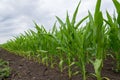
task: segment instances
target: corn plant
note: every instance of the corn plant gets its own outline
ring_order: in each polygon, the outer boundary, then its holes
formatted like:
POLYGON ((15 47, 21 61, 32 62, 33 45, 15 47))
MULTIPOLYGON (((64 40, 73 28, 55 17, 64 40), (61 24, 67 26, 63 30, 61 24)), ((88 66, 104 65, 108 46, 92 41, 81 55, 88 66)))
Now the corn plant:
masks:
POLYGON ((103 19, 102 12, 100 10, 101 0, 97 0, 97 2, 94 15, 94 20, 92 24, 90 25, 94 25, 91 27, 94 27, 93 32, 93 44, 96 50, 95 51, 95 60, 93 61, 91 61, 94 67, 96 78, 97 76, 97 80, 102 80, 101 74, 101 70, 103 65, 103 61, 104 47, 103 49, 104 45, 104 37, 103 26, 104 28, 103 23, 103 19))
POLYGON ((10 75, 10 71, 9 64, 8 62, 4 61, 1 59, 0 60, 0 80, 2 80, 10 75))
POLYGON ((44 65, 49 66, 49 65, 53 68, 57 66, 60 70, 62 73, 65 69, 69 72, 68 73, 69 78, 78 73, 81 72, 83 79, 84 80, 88 79, 87 78, 86 69, 86 65, 90 63, 91 62, 94 67, 95 73, 94 75, 96 76, 97 80, 102 80, 101 71, 103 66, 103 62, 107 55, 106 51, 109 49, 114 50, 112 51, 116 53, 111 55, 115 56, 115 58, 117 62, 116 66, 116 70, 120 72, 120 44, 119 46, 120 40, 120 11, 119 6, 120 8, 120 4, 117 0, 113 0, 113 2, 116 8, 118 16, 113 16, 113 19, 108 12, 106 12, 107 16, 107 20, 103 18, 103 14, 100 10, 101 2, 101 0, 97 0, 94 16, 88 10, 88 16, 84 17, 84 18, 77 22, 76 21, 78 11, 80 4, 80 2, 79 2, 75 11, 72 17, 72 20, 70 20, 68 12, 67 12, 66 16, 66 20, 65 22, 60 19, 60 18, 56 16, 57 21, 55 23, 51 31, 47 31, 44 27, 43 25, 39 26, 34 21, 36 31, 30 30, 24 32, 24 34, 21 34, 17 36, 13 39, 2 45, 2 47, 6 48, 11 51, 12 51, 21 56, 27 57, 29 59, 34 59, 38 61, 39 63, 43 63, 44 65), (72 70, 76 67, 73 66, 76 66, 81 70, 77 71, 72 70), (85 25, 81 26, 81 25, 87 18, 87 21, 85 25), (56 23, 59 22, 59 29, 57 28, 56 23))
POLYGON ((85 67, 86 63, 85 60, 86 62, 85 54, 83 52, 83 35, 77 32, 78 29, 80 24, 86 19, 87 19, 88 16, 84 18, 81 20, 76 24, 76 18, 78 10, 80 3, 79 3, 73 15, 72 21, 70 21, 68 13, 67 14, 66 20, 65 24, 58 16, 57 19, 61 26, 60 29, 61 34, 60 32, 61 43, 63 43, 63 45, 61 47, 65 48, 63 49, 67 51, 67 61, 66 61, 68 65, 68 74, 71 79, 72 74, 71 67, 71 66, 75 64, 75 59, 78 55, 80 57, 76 58, 80 61, 77 63, 76 64, 80 66, 83 77, 83 80, 86 80, 86 71, 85 67))
POLYGON ((113 2, 117 11, 117 16, 118 14, 117 18, 118 19, 114 18, 114 25, 112 25, 111 30, 111 35, 109 35, 113 38, 110 38, 112 42, 114 36, 114 40, 116 40, 113 46, 114 46, 113 49, 115 52, 116 62, 117 60, 116 67, 116 71, 119 72, 120 72, 120 43, 119 45, 120 41, 120 10, 119 6, 120 8, 120 4, 117 0, 113 0, 113 2), (113 31, 112 32, 112 30, 113 30, 113 31), (114 31, 116 32, 113 32, 114 31))
POLYGON ((119 46, 120 40, 120 19, 119 21, 120 17, 119 18, 120 14, 120 9, 117 7, 120 7, 120 3, 116 0, 113 0, 113 2, 117 11, 118 17, 117 15, 117 19, 114 13, 113 19, 108 12, 106 12, 107 16, 107 19, 109 20, 105 20, 106 22, 109 26, 108 25, 109 29, 108 33, 109 37, 109 43, 110 47, 108 48, 112 49, 115 54, 112 55, 115 56, 116 62, 116 72, 119 72, 120 70, 120 44, 119 46))

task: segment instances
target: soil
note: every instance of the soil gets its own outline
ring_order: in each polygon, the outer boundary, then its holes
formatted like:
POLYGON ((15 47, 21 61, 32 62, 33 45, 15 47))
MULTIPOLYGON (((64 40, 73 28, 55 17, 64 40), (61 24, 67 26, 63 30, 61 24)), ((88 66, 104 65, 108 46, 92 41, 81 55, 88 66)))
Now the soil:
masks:
MULTIPOLYGON (((30 60, 27 59, 14 54, 1 48, 0 49, 0 59, 2 59, 9 62, 9 65, 11 69, 11 73, 9 77, 5 79, 2 80, 81 80, 82 80, 81 74, 79 74, 75 76, 74 76, 70 79, 69 78, 67 74, 67 72, 64 72, 62 73, 56 69, 51 69, 51 68, 46 66, 42 64, 40 64, 34 61, 30 60)), ((107 77, 111 80, 120 80, 120 73, 117 73, 112 70, 113 66, 114 68, 113 63, 115 63, 115 61, 111 58, 107 58, 109 59, 105 60, 103 69, 102 70, 102 76, 107 77)), ((94 72, 93 67, 91 65, 87 65, 87 71, 90 72, 94 72)), ((88 80, 97 80, 93 77, 89 77, 88 80)))

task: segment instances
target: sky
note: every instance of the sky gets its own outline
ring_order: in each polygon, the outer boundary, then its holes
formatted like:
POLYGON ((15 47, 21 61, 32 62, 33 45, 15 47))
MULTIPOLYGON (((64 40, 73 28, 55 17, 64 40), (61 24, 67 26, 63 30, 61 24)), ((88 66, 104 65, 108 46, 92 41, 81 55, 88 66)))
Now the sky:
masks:
MULTIPOLYGON (((40 25, 44 25, 44 26, 47 30, 51 30, 51 29, 53 25, 56 20, 55 16, 57 16, 61 18, 63 20, 65 20, 67 10, 68 12, 70 17, 71 17, 77 5, 80 0, 0 0, 0 44, 4 43, 8 40, 13 38, 13 36, 16 36, 25 31, 29 29, 35 29, 33 21, 40 25)), ((77 18, 77 20, 79 20, 86 16, 88 14, 88 10, 92 12, 90 13, 94 13, 95 4, 97 0, 81 0, 81 2, 77 18)), ((101 9, 105 16, 105 13, 107 9, 112 15, 115 10, 113 5, 112 0, 102 0, 102 2, 101 9)))

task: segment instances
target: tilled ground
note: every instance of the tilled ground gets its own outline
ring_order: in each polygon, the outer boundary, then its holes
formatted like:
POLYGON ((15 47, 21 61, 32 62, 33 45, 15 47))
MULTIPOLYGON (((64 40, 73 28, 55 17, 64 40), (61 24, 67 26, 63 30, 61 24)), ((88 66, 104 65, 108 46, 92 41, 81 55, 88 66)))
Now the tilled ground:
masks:
MULTIPOLYGON (((4 60, 9 62, 9 65, 11 69, 11 75, 7 78, 4 80, 82 80, 81 76, 80 74, 72 77, 73 78, 69 79, 66 73, 68 72, 61 73, 58 71, 56 70, 58 69, 52 69, 49 67, 47 67, 42 64, 40 64, 34 61, 28 60, 24 58, 13 54, 1 48, 0 49, 0 58, 4 60)), ((117 73, 113 72, 111 68, 113 67, 111 63, 115 61, 111 60, 113 59, 109 59, 105 61, 103 70, 102 71, 102 75, 110 78, 110 80, 120 80, 120 73, 117 73)), ((88 65, 87 68, 88 72, 93 72, 93 68, 92 67, 88 65)), ((87 80, 94 80, 96 79, 91 77, 87 80)))

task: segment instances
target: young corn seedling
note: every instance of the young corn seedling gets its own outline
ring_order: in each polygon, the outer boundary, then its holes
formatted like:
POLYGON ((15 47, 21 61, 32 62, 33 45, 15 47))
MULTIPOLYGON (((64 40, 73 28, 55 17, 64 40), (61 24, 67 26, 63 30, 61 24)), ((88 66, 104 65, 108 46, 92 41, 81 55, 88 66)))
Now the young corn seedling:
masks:
POLYGON ((5 61, 4 62, 1 58, 0 61, 0 80, 4 80, 4 78, 9 76, 10 75, 10 71, 11 71, 9 67, 9 63, 5 61))
POLYGON ((61 19, 57 17, 58 22, 61 24, 60 33, 61 31, 61 43, 65 44, 62 46, 67 52, 67 58, 68 62, 67 60, 68 68, 68 74, 70 78, 71 78, 71 77, 73 73, 71 70, 71 66, 77 63, 74 62, 74 58, 79 57, 77 58, 79 61, 77 64, 80 66, 83 77, 83 80, 86 80, 86 73, 85 64, 86 66, 85 60, 86 62, 85 54, 83 52, 83 46, 82 42, 83 42, 81 34, 77 32, 79 27, 82 22, 88 18, 88 16, 84 18, 81 20, 76 24, 76 18, 78 10, 80 3, 79 3, 73 15, 72 21, 70 21, 68 14, 67 12, 66 23, 64 23, 61 19))
POLYGON ((60 51, 58 52, 59 54, 60 59, 59 64, 60 71, 63 72, 64 69, 63 64, 64 66, 64 61, 63 57, 64 49, 61 47, 57 47, 56 49, 60 51))
MULTIPOLYGON (((117 13, 117 19, 114 17, 113 21, 114 19, 114 23, 111 22, 110 29, 111 29, 110 34, 111 45, 113 50, 114 50, 115 53, 116 63, 117 61, 116 66, 116 72, 120 72, 120 4, 117 0, 113 0, 113 2, 115 6, 117 13)), ((110 17, 110 16, 109 15, 109 17, 110 17)))
POLYGON ((104 21, 108 24, 109 29, 108 33, 109 37, 109 41, 110 49, 112 49, 115 54, 111 54, 114 56, 115 56, 116 62, 116 67, 115 71, 118 72, 120 72, 120 43, 119 45, 120 41, 120 11, 119 6, 120 8, 120 4, 117 0, 113 0, 113 2, 117 11, 117 16, 118 14, 117 19, 114 13, 113 19, 108 12, 106 12, 107 16, 107 19, 109 19, 104 21))
POLYGON ((103 50, 104 46, 104 37, 103 26, 104 28, 103 23, 103 19, 102 12, 100 10, 101 0, 97 0, 97 2, 94 15, 94 23, 93 21, 94 26, 92 27, 94 27, 93 32, 93 43, 96 49, 96 51, 94 52, 96 52, 94 61, 91 61, 94 67, 96 78, 97 76, 97 80, 102 80, 101 74, 101 70, 103 65, 103 56, 104 48, 103 50))

